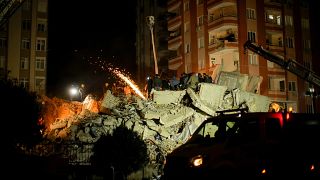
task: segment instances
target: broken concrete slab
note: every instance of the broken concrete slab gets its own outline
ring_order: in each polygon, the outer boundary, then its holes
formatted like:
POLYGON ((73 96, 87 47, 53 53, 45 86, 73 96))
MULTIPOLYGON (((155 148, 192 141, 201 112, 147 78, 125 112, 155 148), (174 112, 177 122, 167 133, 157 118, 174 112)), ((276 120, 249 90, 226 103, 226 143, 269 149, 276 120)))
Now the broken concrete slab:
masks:
POLYGON ((218 85, 224 86, 228 87, 229 92, 230 91, 234 89, 237 89, 246 90, 248 82, 248 75, 246 74, 241 74, 237 72, 231 72, 221 71, 219 74, 217 82, 218 85))
POLYGON ((242 104, 246 104, 247 107, 248 105, 249 111, 250 112, 268 112, 269 108, 269 106, 271 103, 271 101, 269 97, 245 91, 239 90, 234 90, 233 92, 235 99, 235 103, 238 107, 239 106, 242 104))
POLYGON ((120 98, 117 97, 113 95, 112 94, 110 90, 106 90, 108 91, 104 94, 104 97, 101 103, 101 107, 107 108, 108 109, 112 109, 119 105, 120 101, 121 102, 120 98))
POLYGON ((227 86, 229 91, 233 90, 234 89, 239 89, 241 90, 250 92, 255 93, 259 91, 261 82, 262 82, 263 78, 260 76, 245 74, 241 74, 237 72, 229 72, 221 71, 218 77, 217 84, 220 85, 227 86))
POLYGON ((192 116, 195 112, 192 108, 184 106, 180 106, 177 108, 175 108, 169 111, 165 114, 160 117, 160 123, 162 123, 164 127, 168 127, 179 123, 184 120, 192 116))
POLYGON ((199 99, 206 105, 212 108, 212 109, 216 109, 220 107, 222 105, 223 101, 226 91, 228 88, 227 86, 223 86, 210 83, 200 83, 199 86, 200 86, 199 93, 199 99))
POLYGON ((208 115, 215 116, 216 116, 216 111, 212 109, 214 108, 208 106, 204 103, 202 101, 199 96, 199 95, 196 94, 195 91, 190 88, 188 88, 187 91, 188 94, 192 100, 192 104, 196 107, 198 108, 202 111, 208 114, 208 115))
POLYGON ((153 93, 153 102, 155 102, 157 104, 179 104, 186 93, 186 90, 172 91, 168 90, 162 91, 158 91, 154 89, 151 92, 152 95, 153 93))

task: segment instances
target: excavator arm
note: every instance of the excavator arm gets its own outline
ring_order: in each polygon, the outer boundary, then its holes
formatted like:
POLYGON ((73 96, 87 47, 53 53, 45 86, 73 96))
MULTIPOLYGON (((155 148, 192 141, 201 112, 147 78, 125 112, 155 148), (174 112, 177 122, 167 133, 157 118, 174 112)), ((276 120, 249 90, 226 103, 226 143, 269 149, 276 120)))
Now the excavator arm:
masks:
POLYGON ((0 0, 0 28, 4 25, 15 12, 23 3, 26 0, 0 0))
POLYGON ((307 68, 297 62, 290 60, 290 59, 286 61, 282 57, 275 55, 270 52, 266 50, 261 46, 257 45, 249 40, 244 44, 244 47, 245 51, 248 49, 255 53, 272 62, 277 64, 283 68, 283 69, 287 70, 292 73, 314 85, 320 87, 320 77, 315 74, 314 72, 307 68))

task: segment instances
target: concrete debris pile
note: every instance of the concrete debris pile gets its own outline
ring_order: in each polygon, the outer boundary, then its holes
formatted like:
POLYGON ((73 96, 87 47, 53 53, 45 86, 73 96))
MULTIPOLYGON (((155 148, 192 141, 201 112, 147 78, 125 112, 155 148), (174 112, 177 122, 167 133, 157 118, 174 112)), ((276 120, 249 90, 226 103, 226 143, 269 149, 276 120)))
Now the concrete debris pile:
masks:
MULTIPOLYGON (((267 97, 238 89, 229 91, 227 87, 215 84, 207 83, 200 83, 198 92, 189 89, 178 91, 157 91, 153 90, 153 100, 143 100, 136 96, 127 97, 119 96, 115 96, 108 90, 100 102, 89 96, 85 99, 83 103, 45 99, 45 105, 48 106, 44 115, 44 120, 50 122, 46 124, 45 137, 52 140, 57 141, 79 142, 93 144, 103 135, 112 133, 117 126, 124 125, 140 134, 143 139, 147 143, 151 161, 155 161, 159 153, 164 156, 183 143, 187 141, 190 136, 203 121, 210 117, 217 115, 216 111, 220 110, 235 109, 240 107, 247 106, 250 112, 264 112, 268 111, 271 101, 267 97)), ((84 152, 80 150, 77 152, 84 152)))

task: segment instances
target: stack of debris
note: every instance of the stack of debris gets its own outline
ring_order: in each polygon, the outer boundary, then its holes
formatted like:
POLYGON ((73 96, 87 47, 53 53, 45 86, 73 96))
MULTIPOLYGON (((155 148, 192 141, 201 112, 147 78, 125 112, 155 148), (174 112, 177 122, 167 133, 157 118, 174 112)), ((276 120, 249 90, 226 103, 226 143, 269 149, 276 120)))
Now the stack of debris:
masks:
POLYGON ((202 122, 208 118, 217 115, 216 111, 231 109, 235 109, 243 106, 247 106, 250 112, 267 112, 271 103, 268 97, 259 95, 254 93, 238 89, 228 90, 228 87, 210 83, 200 83, 198 92, 189 89, 178 91, 157 91, 153 90, 153 100, 143 100, 139 97, 133 96, 129 98, 121 96, 115 96, 108 90, 101 101, 97 101, 91 96, 87 96, 83 103, 77 102, 70 102, 62 100, 44 98, 42 103, 46 106, 43 118, 46 122, 46 129, 44 134, 46 138, 53 140, 89 143, 94 143, 103 135, 112 133, 114 129, 122 124, 140 134, 147 144, 149 149, 151 161, 155 161, 159 153, 164 156, 185 142, 202 122))

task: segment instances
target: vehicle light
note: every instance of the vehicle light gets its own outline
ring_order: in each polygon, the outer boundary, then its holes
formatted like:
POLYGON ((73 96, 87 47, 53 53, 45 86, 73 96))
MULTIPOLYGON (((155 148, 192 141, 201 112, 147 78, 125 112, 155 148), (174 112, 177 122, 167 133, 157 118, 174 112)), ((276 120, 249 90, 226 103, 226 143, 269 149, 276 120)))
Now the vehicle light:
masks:
POLYGON ((266 174, 267 172, 265 168, 261 170, 261 174, 266 174))
POLYGON ((315 169, 314 165, 312 164, 310 167, 310 171, 314 171, 315 169))
POLYGON ((191 159, 191 163, 194 167, 198 167, 202 165, 203 163, 203 157, 201 155, 197 155, 199 156, 196 156, 191 159))
POLYGON ((288 112, 286 115, 286 120, 288 121, 290 118, 290 114, 288 112))

